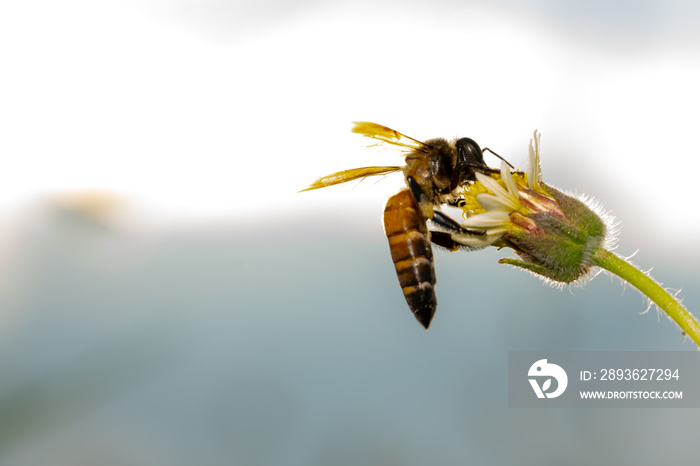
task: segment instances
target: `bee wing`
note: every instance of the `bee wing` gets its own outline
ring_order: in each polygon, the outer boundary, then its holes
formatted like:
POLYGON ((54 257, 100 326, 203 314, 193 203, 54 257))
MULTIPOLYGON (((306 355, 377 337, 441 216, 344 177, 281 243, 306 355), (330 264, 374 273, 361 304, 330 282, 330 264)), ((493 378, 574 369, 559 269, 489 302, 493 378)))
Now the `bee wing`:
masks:
POLYGON ((427 151, 428 147, 424 143, 409 137, 390 128, 375 123, 367 122, 353 122, 352 132, 389 144, 412 150, 427 151))
MULTIPOLYGON (((420 141, 416 140, 385 126, 369 122, 353 122, 352 132, 374 139, 384 143, 400 147, 409 151, 414 151, 427 152, 430 148, 420 141)), ((402 170, 402 167, 392 166, 389 167, 373 166, 340 171, 320 178, 313 183, 308 188, 301 190, 306 191, 325 187, 343 183, 371 176, 382 175, 391 173, 402 170)))
POLYGON ((312 183, 309 187, 300 191, 306 191, 325 187, 343 183, 366 177, 387 174, 402 170, 402 167, 392 166, 388 167, 375 166, 371 167, 367 167, 351 169, 338 172, 322 177, 312 183))

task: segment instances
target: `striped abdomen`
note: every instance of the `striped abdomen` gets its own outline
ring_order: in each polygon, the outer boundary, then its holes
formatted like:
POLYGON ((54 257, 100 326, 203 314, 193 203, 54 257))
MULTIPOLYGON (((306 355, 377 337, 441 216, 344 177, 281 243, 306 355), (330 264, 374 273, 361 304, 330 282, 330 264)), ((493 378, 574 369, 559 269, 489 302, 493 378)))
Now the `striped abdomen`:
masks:
POLYGON ((409 190, 404 190, 393 196, 388 200, 384 213, 384 225, 399 282, 409 307, 419 322, 427 329, 434 315, 437 305, 437 301, 434 289, 436 281, 434 268, 432 251, 427 226, 415 199, 409 190))

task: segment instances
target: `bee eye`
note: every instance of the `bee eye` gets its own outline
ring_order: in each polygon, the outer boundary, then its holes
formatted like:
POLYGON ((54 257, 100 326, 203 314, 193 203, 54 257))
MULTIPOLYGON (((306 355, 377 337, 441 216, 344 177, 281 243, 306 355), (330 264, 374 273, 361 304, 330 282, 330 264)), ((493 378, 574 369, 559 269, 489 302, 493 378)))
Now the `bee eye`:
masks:
POLYGON ((464 181, 474 180, 474 173, 488 168, 484 162, 483 153, 478 144, 473 140, 469 138, 460 138, 455 144, 457 151, 457 166, 455 167, 458 174, 459 184, 466 182, 464 181))
POLYGON ((456 142, 456 146, 458 153, 458 165, 465 167, 480 167, 485 164, 482 151, 478 144, 473 140, 469 138, 461 138, 456 142))

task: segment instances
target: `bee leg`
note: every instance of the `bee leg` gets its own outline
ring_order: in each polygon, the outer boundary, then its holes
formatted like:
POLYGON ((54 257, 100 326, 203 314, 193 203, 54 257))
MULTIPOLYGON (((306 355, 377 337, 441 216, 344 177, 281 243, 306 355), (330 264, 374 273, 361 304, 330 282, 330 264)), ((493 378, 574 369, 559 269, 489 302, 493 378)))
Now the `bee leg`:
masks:
MULTIPOLYGON (((454 252, 460 249, 468 251, 472 251, 480 249, 483 249, 483 247, 477 247, 469 246, 456 242, 452 237, 452 233, 442 231, 438 231, 430 230, 430 239, 432 243, 438 246, 454 252)), ((465 234, 474 235, 479 235, 478 233, 468 232, 465 234)))
POLYGON ((409 186, 409 189, 415 200, 420 210, 423 217, 428 219, 433 217, 433 204, 421 187, 417 182, 412 176, 407 176, 406 180, 409 186))
POLYGON ((428 201, 428 197, 415 179, 411 176, 407 176, 406 180, 409 186, 409 188, 415 200, 419 203, 423 202, 428 201))
POLYGON ((452 233, 458 233, 462 234, 466 232, 455 220, 441 212, 436 210, 433 215, 432 222, 447 231, 431 231, 430 236, 431 242, 439 246, 447 249, 453 251, 460 249, 461 245, 452 239, 452 233))
POLYGON ((454 241, 451 236, 451 233, 440 231, 430 231, 430 241, 434 244, 440 247, 447 249, 451 251, 457 251, 464 246, 454 241))
POLYGON ((468 233, 467 230, 463 229, 459 223, 450 217, 440 211, 435 210, 432 221, 436 224, 442 228, 452 233, 458 233, 463 234, 468 233))
POLYGON ((460 249, 473 250, 479 249, 481 248, 472 247, 461 244, 455 241, 452 237, 453 234, 468 235, 479 235, 479 233, 472 232, 461 227, 459 223, 450 217, 439 211, 435 211, 432 220, 435 224, 447 231, 430 231, 430 236, 431 242, 439 246, 447 249, 451 251, 455 251, 460 249))

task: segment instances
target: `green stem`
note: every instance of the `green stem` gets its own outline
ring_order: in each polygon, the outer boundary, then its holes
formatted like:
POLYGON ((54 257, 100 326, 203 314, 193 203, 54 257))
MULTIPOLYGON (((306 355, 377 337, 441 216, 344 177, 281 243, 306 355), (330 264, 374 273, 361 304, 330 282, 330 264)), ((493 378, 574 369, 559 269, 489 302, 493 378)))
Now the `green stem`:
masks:
POLYGON ((618 276, 635 287, 650 299, 680 326, 683 331, 700 347, 700 324, 681 304, 655 281, 645 274, 614 254, 604 249, 598 249, 594 255, 594 260, 598 266, 618 276))

